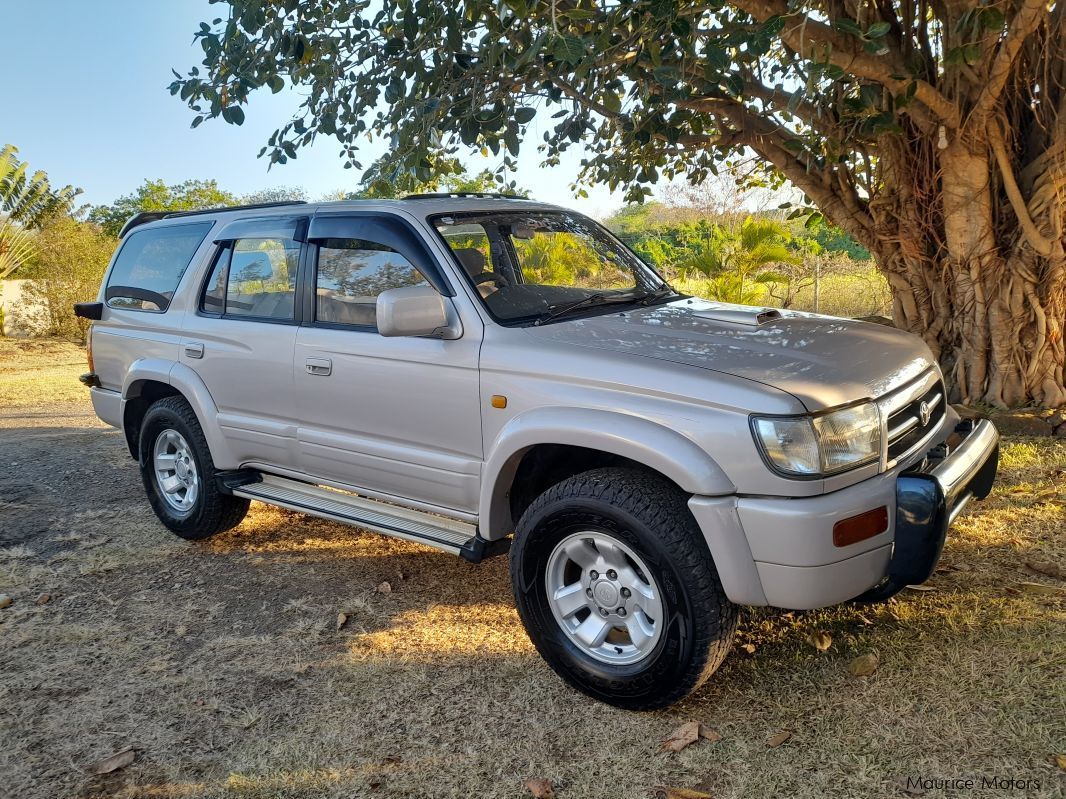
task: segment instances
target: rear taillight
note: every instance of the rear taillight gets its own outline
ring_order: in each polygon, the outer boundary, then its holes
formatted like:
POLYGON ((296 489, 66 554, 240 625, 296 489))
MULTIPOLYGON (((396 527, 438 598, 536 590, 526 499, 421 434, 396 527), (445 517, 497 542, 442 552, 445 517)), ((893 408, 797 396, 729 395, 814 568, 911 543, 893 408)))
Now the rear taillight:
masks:
POLYGON ((95 371, 92 349, 92 335, 93 329, 91 325, 90 325, 86 333, 86 352, 89 372, 91 373, 95 371))

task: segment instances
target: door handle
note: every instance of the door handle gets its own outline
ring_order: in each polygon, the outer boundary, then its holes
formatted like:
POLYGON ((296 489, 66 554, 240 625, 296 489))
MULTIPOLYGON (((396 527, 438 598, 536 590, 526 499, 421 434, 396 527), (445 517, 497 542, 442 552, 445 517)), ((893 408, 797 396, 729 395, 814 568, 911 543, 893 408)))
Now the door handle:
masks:
POLYGON ((322 376, 330 376, 332 369, 332 363, 330 359, 326 358, 320 358, 312 357, 306 359, 305 364, 306 371, 309 375, 322 376))
POLYGON ((202 343, 194 342, 184 343, 184 352, 187 357, 197 359, 203 358, 204 353, 204 346, 202 343))

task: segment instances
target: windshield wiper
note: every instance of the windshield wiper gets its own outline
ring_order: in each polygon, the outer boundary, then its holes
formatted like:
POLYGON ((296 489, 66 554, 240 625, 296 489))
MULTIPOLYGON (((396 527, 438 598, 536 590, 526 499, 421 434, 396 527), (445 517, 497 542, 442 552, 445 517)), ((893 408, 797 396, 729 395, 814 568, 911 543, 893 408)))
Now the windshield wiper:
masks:
POLYGON ((636 298, 637 302, 642 305, 648 305, 654 301, 670 295, 679 294, 668 285, 665 284, 653 290, 648 291, 636 298))
POLYGON ((624 294, 613 294, 605 292, 598 292, 564 304, 551 307, 534 322, 534 326, 538 326, 571 312, 587 306, 612 304, 622 302, 631 302, 645 299, 645 294, 636 295, 632 293, 624 294))

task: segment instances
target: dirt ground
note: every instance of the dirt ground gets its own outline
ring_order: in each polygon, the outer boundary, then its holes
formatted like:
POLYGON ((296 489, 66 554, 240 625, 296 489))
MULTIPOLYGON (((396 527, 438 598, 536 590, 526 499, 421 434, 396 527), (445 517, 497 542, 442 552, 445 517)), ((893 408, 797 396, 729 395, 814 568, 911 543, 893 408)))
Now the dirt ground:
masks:
POLYGON ((885 605, 804 613, 746 611, 735 651, 721 670, 694 697, 664 712, 638 715, 608 708, 569 690, 537 657, 517 620, 503 558, 475 566, 425 548, 256 504, 240 528, 205 543, 184 543, 155 522, 119 433, 98 423, 75 376, 85 368, 81 352, 66 343, 0 341, 0 592, 14 601, 0 612, 0 796, 27 799, 66 797, 522 797, 528 777, 549 780, 557 797, 650 797, 681 787, 716 797, 1066 796, 1066 583, 1054 571, 1066 567, 1066 442, 1048 438, 1007 440, 1001 480, 992 498, 969 511, 952 532, 941 567, 924 591, 908 591, 885 605), (700 721, 723 735, 674 753, 661 751, 661 741, 686 721, 700 721), (135 761, 106 775, 91 774, 93 763, 133 746, 135 761), (972 790, 908 786, 907 779, 971 779, 972 790), (868 677, 851 676, 848 663, 868 652, 878 655, 879 667, 868 677), (811 644, 822 631, 832 641, 825 652, 811 644), (783 744, 767 745, 784 730, 792 733, 783 744))

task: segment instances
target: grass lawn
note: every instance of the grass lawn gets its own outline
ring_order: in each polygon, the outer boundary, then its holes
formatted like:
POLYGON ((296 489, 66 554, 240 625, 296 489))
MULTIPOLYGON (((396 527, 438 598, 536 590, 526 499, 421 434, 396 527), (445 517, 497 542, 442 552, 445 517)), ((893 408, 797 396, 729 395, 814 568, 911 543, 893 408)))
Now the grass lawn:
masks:
POLYGON ((745 611, 735 651, 708 684, 686 702, 662 712, 636 715, 600 705, 568 689, 537 657, 516 617, 503 558, 476 566, 416 545, 256 504, 241 527, 205 543, 184 543, 155 522, 119 433, 98 424, 75 377, 86 368, 77 348, 56 342, 0 342, 0 591, 14 601, 0 612, 0 794, 27 799, 66 797, 227 797, 522 797, 529 777, 551 780, 557 797, 905 797, 920 793, 906 778, 976 779, 973 790, 928 788, 922 796, 1064 796, 1066 790, 1066 739, 1066 582, 1052 574, 1066 565, 1066 443, 1059 439, 1006 439, 997 490, 956 522, 938 571, 923 590, 910 590, 884 605, 803 612, 745 611), (662 751, 661 741, 686 721, 700 721, 723 736, 673 753, 662 751), (93 763, 132 746, 135 760, 107 774, 90 774, 93 763), (854 677, 847 668, 855 657, 872 652, 880 661, 872 676, 854 677), (1028 787, 982 787, 981 778, 1027 780, 1028 787), (811 644, 821 632, 832 640, 824 652, 811 644))

